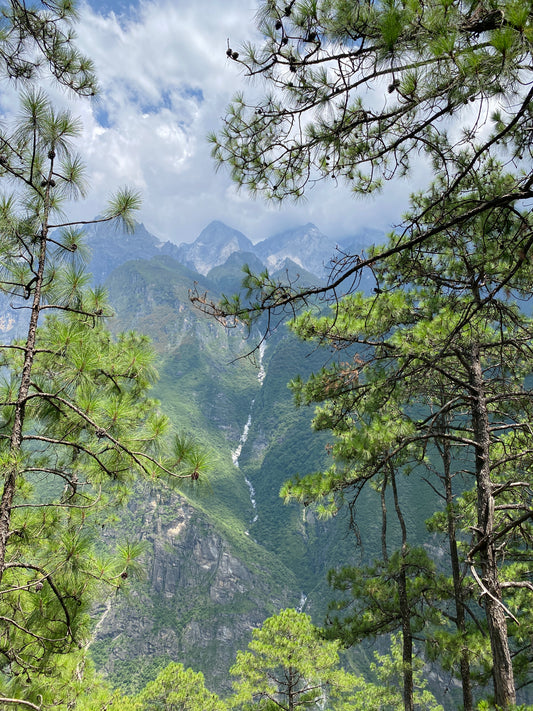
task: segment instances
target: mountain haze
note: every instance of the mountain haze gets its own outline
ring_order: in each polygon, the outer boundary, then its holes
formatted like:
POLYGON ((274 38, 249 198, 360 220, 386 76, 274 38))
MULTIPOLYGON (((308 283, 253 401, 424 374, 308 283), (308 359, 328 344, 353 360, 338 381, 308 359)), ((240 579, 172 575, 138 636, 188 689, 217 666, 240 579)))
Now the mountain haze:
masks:
POLYGON ((219 222, 209 224, 191 245, 162 243, 139 224, 132 236, 100 226, 86 235, 94 256, 89 267, 98 281, 103 275, 115 316, 109 324, 114 331, 135 329, 150 336, 159 354, 159 381, 154 393, 176 426, 206 446, 212 463, 207 480, 183 485, 178 492, 142 485, 122 517, 121 529, 145 542, 146 581, 132 584, 130 592, 100 611, 97 637, 92 648, 96 663, 120 686, 130 691, 154 676, 171 659, 203 671, 214 690, 228 691, 228 673, 237 649, 247 646, 252 628, 283 607, 304 605, 320 622, 327 596, 326 571, 332 564, 346 560, 346 520, 320 521, 297 505, 285 506, 279 497, 279 486, 291 475, 308 473, 325 465, 325 439, 310 431, 311 409, 295 410, 286 381, 300 373, 303 377, 320 366, 322 356, 293 338, 284 327, 278 329, 252 359, 242 359, 260 341, 261 333, 225 328, 192 307, 188 291, 195 285, 215 299, 239 290, 243 263, 260 272, 268 264, 273 272, 307 284, 316 283, 321 276, 302 267, 304 263, 320 271, 335 243, 310 225, 283 233, 254 246, 249 238, 219 222), (298 262, 298 247, 313 258, 298 262))
MULTIPOLYGON (((326 583, 327 570, 361 558, 344 515, 325 522, 296 504, 284 505, 279 496, 280 485, 290 477, 319 471, 328 465, 327 437, 311 431, 312 408, 296 409, 286 382, 299 374, 305 378, 323 365, 326 355, 310 344, 298 342, 281 323, 259 349, 261 330, 227 329, 191 306, 189 291, 194 285, 214 299, 239 291, 243 263, 259 271, 268 265, 273 275, 298 281, 298 286, 319 282, 336 243, 310 225, 283 233, 255 245, 242 234, 220 223, 211 223, 191 245, 163 244, 139 225, 132 236, 99 229, 87 235, 93 253, 92 274, 103 274, 115 315, 109 324, 114 331, 135 329, 151 337, 159 356, 159 381, 153 393, 178 429, 202 443, 211 461, 208 477, 170 489, 157 485, 140 484, 115 533, 104 534, 110 544, 123 533, 144 543, 145 581, 132 581, 128 592, 114 599, 97 611, 97 635, 91 649, 97 666, 125 691, 136 691, 171 660, 204 672, 209 687, 223 694, 229 691, 228 671, 238 650, 247 647, 253 628, 285 606, 306 610, 321 624, 331 594, 326 583), (243 357, 255 349, 253 359, 243 357)), ((379 500, 361 499, 366 557, 371 554, 380 537, 377 528, 379 500)), ((417 507, 424 500, 417 488, 417 507)))

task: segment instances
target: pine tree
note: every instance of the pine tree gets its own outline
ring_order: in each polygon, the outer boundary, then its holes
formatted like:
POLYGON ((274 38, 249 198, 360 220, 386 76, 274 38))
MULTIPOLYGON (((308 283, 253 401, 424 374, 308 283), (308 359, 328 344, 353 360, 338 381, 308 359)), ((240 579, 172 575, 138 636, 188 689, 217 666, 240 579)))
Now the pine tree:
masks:
POLYGON ((40 77, 47 73, 51 74, 58 83, 82 96, 94 96, 98 90, 92 60, 81 54, 75 45, 74 25, 78 17, 75 2, 71 0, 37 0, 31 4, 20 0, 11 0, 2 6, 2 25, 0 35, 0 73, 7 78, 16 80, 26 85, 36 85, 40 77))
MULTIPOLYGON (((102 287, 91 288, 82 264, 85 251, 81 229, 63 218, 64 201, 84 193, 83 166, 71 145, 80 127, 66 112, 55 110, 41 91, 30 91, 22 96, 20 115, 14 127, 1 131, 1 177, 15 180, 14 192, 0 197, 0 288, 13 307, 26 315, 26 334, 22 339, 0 345, 2 380, 0 388, 0 456, 4 476, 0 505, 0 670, 1 686, 0 707, 18 698, 20 704, 62 703, 64 688, 61 657, 70 653, 79 654, 90 639, 89 605, 105 583, 118 589, 137 568, 135 545, 124 545, 114 561, 94 551, 99 532, 115 506, 126 499, 129 484, 137 477, 191 477, 188 456, 178 441, 164 443, 170 425, 148 393, 156 377, 153 352, 147 339, 130 332, 113 339, 104 322, 111 313, 102 287)), ((140 198, 132 191, 120 190, 99 219, 130 226, 140 198)))
MULTIPOLYGON (((427 205, 411 212, 397 231, 396 240, 380 253, 332 255, 329 283, 306 288, 261 274, 245 281, 255 295, 251 304, 230 299, 214 305, 202 293, 194 294, 197 305, 221 317, 236 314, 242 318, 284 312, 315 295, 333 299, 357 287, 359 273, 400 250, 413 250, 426 239, 465 226, 472 220, 525 205, 533 195, 530 130, 533 101, 532 73, 533 15, 530 4, 519 0, 492 0, 488 3, 457 0, 399 0, 352 2, 341 0, 263 0, 257 13, 260 41, 227 50, 230 57, 254 84, 260 78, 265 92, 252 91, 238 94, 228 108, 221 130, 211 137, 216 164, 228 169, 234 181, 253 194, 275 202, 303 197, 307 187, 322 179, 344 185, 358 197, 385 191, 389 180, 406 177, 421 160, 443 180, 431 192, 431 207, 439 220, 425 221, 427 205), (461 197, 473 182, 483 180, 487 158, 505 161, 507 180, 497 182, 482 195, 471 195, 467 204, 461 197)), ((522 258, 522 249, 507 266, 512 271, 522 258)))
POLYGON ((182 664, 172 663, 161 671, 153 682, 148 683, 135 699, 139 711, 223 711, 227 708, 225 704, 217 695, 212 693, 205 687, 204 677, 201 672, 195 672, 191 669, 185 669, 182 664))
POLYGON ((356 678, 339 668, 339 642, 322 639, 319 629, 314 627, 309 616, 291 609, 286 609, 264 621, 261 628, 255 630, 247 651, 239 651, 234 665, 229 673, 238 678, 234 681, 235 696, 231 702, 231 708, 253 708, 257 711, 283 709, 294 711, 301 709, 320 709, 325 703, 329 709, 342 708, 347 692, 356 684, 356 678))
MULTIPOLYGON (((330 470, 287 485, 284 494, 306 503, 329 498, 333 506, 350 492, 353 500, 367 483, 393 466, 397 470, 426 462, 432 448, 449 444, 455 468, 474 485, 471 495, 462 498, 463 535, 472 535, 465 558, 482 600, 490 643, 496 704, 504 709, 515 702, 513 656, 517 664, 521 646, 512 641, 521 616, 531 608, 518 609, 518 597, 533 590, 523 563, 531 540, 530 475, 530 423, 533 415, 526 377, 531 371, 531 322, 509 297, 528 295, 531 278, 529 262, 511 270, 516 242, 524 235, 529 240, 529 214, 516 211, 495 212, 478 220, 468 229, 454 229, 432 238, 416 249, 399 251, 374 272, 380 289, 371 298, 356 293, 338 302, 332 318, 317 318, 308 313, 297 318, 295 329, 300 336, 325 341, 338 349, 357 348, 351 358, 312 377, 307 384, 295 383, 300 399, 325 402, 316 410, 315 427, 332 431, 337 438, 333 448, 335 463, 330 470)), ((433 224, 438 216, 431 207, 432 194, 420 196, 414 208, 427 208, 426 221, 433 224)), ((498 182, 507 179, 493 163, 485 178, 498 182)), ((472 193, 486 191, 485 183, 471 185, 472 193)), ((470 193, 461 196, 470 205, 470 193)))

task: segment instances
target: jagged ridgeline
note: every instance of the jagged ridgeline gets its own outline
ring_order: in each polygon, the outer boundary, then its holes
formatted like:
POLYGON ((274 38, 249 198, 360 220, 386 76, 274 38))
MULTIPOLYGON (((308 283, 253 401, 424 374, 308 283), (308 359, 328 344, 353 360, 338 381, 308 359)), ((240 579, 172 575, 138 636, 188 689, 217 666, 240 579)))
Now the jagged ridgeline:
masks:
MULTIPOLYGON (((141 484, 112 534, 102 530, 103 542, 124 538, 143 541, 145 577, 97 611, 97 628, 92 650, 97 666, 125 691, 138 690, 172 659, 203 672, 211 689, 223 693, 229 689, 228 671, 238 649, 246 648, 253 628, 284 607, 303 607, 321 624, 329 596, 325 573, 340 564, 356 564, 379 541, 377 500, 359 502, 359 520, 367 545, 362 554, 344 516, 324 522, 295 504, 285 506, 279 496, 280 485, 291 476, 316 471, 326 465, 325 437, 311 431, 312 409, 296 409, 286 383, 298 374, 304 377, 324 364, 325 354, 299 342, 281 326, 252 359, 239 359, 259 341, 259 332, 247 339, 244 330, 228 330, 192 307, 188 294, 194 283, 214 296, 239 290, 243 263, 298 273, 301 279, 316 282, 336 245, 311 225, 275 236, 256 245, 242 234, 219 223, 211 223, 193 244, 161 243, 140 224, 132 236, 98 228, 88 234, 94 279, 106 284, 116 315, 110 327, 117 331, 134 329, 150 336, 158 352, 160 379, 155 391, 163 409, 179 428, 202 444, 211 462, 209 477, 181 485, 179 490, 141 484)), ((353 240, 360 248, 375 235, 366 233, 353 240)))

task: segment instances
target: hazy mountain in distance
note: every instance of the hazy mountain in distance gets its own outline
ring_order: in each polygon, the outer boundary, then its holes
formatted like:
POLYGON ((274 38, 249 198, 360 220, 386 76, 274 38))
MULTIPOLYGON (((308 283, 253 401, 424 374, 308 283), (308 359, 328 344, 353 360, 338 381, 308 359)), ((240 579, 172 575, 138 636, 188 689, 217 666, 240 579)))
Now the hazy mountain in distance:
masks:
POLYGON ((255 252, 271 271, 277 271, 282 268, 285 260, 289 259, 301 268, 320 276, 325 276, 327 263, 335 251, 336 241, 323 233, 312 223, 307 224, 276 234, 255 245, 255 252))
POLYGON ((214 221, 205 227, 195 241, 178 245, 171 241, 163 242, 149 232, 143 224, 137 222, 134 232, 129 234, 106 223, 99 223, 88 226, 85 231, 86 242, 91 252, 89 267, 95 283, 102 283, 113 270, 129 260, 148 259, 160 255, 169 256, 195 272, 205 276, 210 273, 215 282, 221 281, 218 288, 223 289, 236 277, 239 282, 242 278, 242 266, 247 263, 255 273, 267 267, 271 274, 283 270, 287 259, 296 266, 299 271, 308 273, 324 280, 331 271, 333 259, 341 259, 347 254, 361 254, 369 244, 380 241, 382 233, 371 228, 363 228, 354 236, 337 240, 324 234, 311 223, 278 233, 254 245, 244 234, 220 221, 214 221), (213 271, 220 267, 220 271, 213 271))
POLYGON ((224 264, 233 252, 254 252, 253 243, 243 234, 219 221, 213 221, 204 229, 193 243, 180 245, 177 258, 185 265, 196 270, 201 274, 205 275, 215 267, 224 264))
POLYGON ((167 254, 178 259, 178 246, 170 242, 162 242, 148 231, 142 223, 136 223, 134 233, 127 233, 121 228, 116 228, 107 223, 96 223, 85 228, 85 241, 91 252, 89 270, 93 275, 94 283, 102 284, 111 272, 126 261, 138 259, 149 259, 159 254, 167 254))
POLYGON ((253 252, 241 251, 237 251, 232 253, 223 264, 213 267, 207 274, 208 279, 216 286, 219 291, 229 295, 233 293, 244 277, 243 267, 246 265, 254 272, 260 272, 264 267, 263 263, 253 252))
POLYGON ((383 243, 385 239, 385 234, 383 231, 368 227, 363 227, 351 235, 339 238, 338 243, 338 249, 344 252, 352 254, 360 254, 364 249, 370 245, 383 243))

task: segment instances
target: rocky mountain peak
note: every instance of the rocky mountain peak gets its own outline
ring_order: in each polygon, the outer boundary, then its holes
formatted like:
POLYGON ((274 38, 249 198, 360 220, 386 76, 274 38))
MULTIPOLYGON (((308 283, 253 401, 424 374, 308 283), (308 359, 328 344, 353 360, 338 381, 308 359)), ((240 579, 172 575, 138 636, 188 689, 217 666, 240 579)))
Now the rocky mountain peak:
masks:
POLYGON ((336 240, 322 233, 312 222, 305 225, 296 227, 274 235, 255 245, 255 252, 263 261, 270 270, 280 270, 287 259, 302 268, 318 276, 325 276, 328 261, 334 254, 336 246, 336 240))
POLYGON ((253 252, 253 243, 242 233, 237 230, 226 225, 220 221, 213 221, 204 229, 193 243, 180 245, 180 260, 187 266, 193 268, 204 276, 214 267, 224 264, 232 253, 240 251, 253 252))

